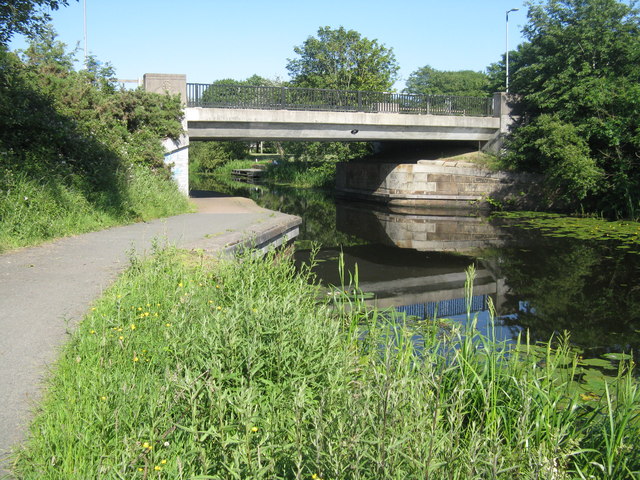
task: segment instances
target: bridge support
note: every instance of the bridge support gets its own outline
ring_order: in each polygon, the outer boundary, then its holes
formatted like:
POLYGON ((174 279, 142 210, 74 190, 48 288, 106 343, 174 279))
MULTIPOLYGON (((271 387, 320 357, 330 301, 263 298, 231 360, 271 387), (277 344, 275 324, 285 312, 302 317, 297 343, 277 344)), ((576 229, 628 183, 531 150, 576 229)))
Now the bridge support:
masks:
MULTIPOLYGON (((185 195, 189 195, 189 139, 187 121, 185 116, 182 121, 184 133, 176 140, 166 139, 162 142, 165 150, 165 164, 169 165, 171 169, 173 179, 177 184, 180 191, 185 195)), ((183 106, 186 106, 186 75, 172 74, 145 74, 143 83, 145 91, 156 93, 165 94, 180 95, 183 106)))

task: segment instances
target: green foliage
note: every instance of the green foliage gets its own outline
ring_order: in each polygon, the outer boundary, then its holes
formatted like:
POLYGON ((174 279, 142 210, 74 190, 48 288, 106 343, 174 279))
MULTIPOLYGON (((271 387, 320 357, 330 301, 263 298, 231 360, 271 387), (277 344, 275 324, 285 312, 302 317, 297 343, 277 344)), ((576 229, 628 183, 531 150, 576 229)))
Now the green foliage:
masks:
POLYGON ((529 124, 521 127, 510 145, 510 149, 505 159, 506 162, 524 170, 545 172, 547 180, 544 186, 548 205, 571 205, 583 200, 590 194, 596 193, 599 189, 604 176, 602 171, 591 156, 587 142, 579 129, 571 123, 562 122, 557 116, 542 114, 529 124))
POLYGON ((293 155, 298 161, 316 161, 343 162, 362 157, 371 154, 371 144, 363 142, 286 142, 282 144, 284 151, 289 155, 293 155))
POLYGON ((294 47, 294 52, 300 57, 288 60, 287 69, 292 79, 292 84, 299 87, 335 89, 344 90, 389 91, 396 79, 399 68, 392 49, 379 44, 377 40, 370 40, 353 30, 346 30, 343 26, 333 30, 329 26, 318 28, 317 37, 309 36, 302 45, 294 47))
POLYGON ((288 155, 292 156, 296 161, 288 161, 284 160, 268 166, 265 175, 265 181, 276 184, 284 184, 304 188, 332 188, 335 183, 335 164, 366 156, 371 153, 371 144, 362 142, 287 142, 282 144, 283 151, 288 155))
MULTIPOLYGON (((245 80, 240 81, 232 79, 222 79, 211 82, 212 88, 208 88, 203 92, 201 100, 203 104, 218 105, 224 105, 229 102, 235 105, 239 103, 245 103, 250 106, 256 97, 255 89, 248 89, 242 87, 258 87, 262 86, 271 87, 281 86, 282 82, 265 78, 255 74, 245 80)), ((273 96, 275 104, 280 100, 280 93, 274 90, 266 90, 260 93, 264 97, 269 94, 273 96)))
POLYGON ((131 268, 103 297, 81 324, 62 354, 26 447, 17 454, 16 476, 23 479, 84 478, 247 478, 260 479, 333 478, 348 479, 465 478, 635 478, 640 468, 640 452, 633 446, 640 433, 637 386, 630 361, 624 359, 615 378, 601 377, 598 394, 579 378, 586 374, 563 340, 558 347, 523 344, 511 351, 474 331, 440 330, 430 322, 416 323, 365 307, 354 285, 343 285, 330 302, 318 302, 318 288, 308 284, 308 270, 297 276, 290 260, 279 255, 218 263, 187 253, 164 249, 148 260, 133 259, 131 268))
POLYGON ((45 27, 50 18, 45 9, 56 10, 62 6, 68 6, 68 0, 4 0, 0 5, 0 46, 7 45, 12 36, 16 33, 32 36, 40 34, 45 27))
POLYGON ((180 98, 146 93, 142 91, 117 91, 113 85, 113 69, 90 58, 87 70, 77 72, 72 69, 73 56, 65 52, 64 45, 57 41, 52 28, 44 28, 40 37, 20 57, 0 47, 0 210, 3 224, 2 249, 35 243, 54 237, 152 217, 157 213, 181 213, 188 208, 187 201, 169 181, 169 173, 164 164, 164 152, 160 140, 165 137, 178 137, 182 131, 180 98), (151 191, 141 194, 142 185, 151 191), (46 225, 47 218, 51 218, 51 225, 46 225))
POLYGON ((410 74, 406 82, 406 88, 403 90, 407 93, 431 95, 447 95, 464 96, 485 97, 493 92, 489 90, 489 84, 487 75, 481 72, 477 72, 469 70, 457 71, 439 71, 427 65, 410 74))
POLYGON ((615 0, 565 0, 529 5, 529 22, 523 31, 528 42, 522 46, 513 71, 513 91, 521 95, 526 120, 535 126, 531 129, 522 129, 514 133, 515 143, 519 142, 518 163, 533 165, 553 177, 556 162, 544 164, 553 148, 542 149, 555 141, 536 143, 540 135, 532 135, 533 129, 548 135, 548 127, 559 127, 558 139, 569 135, 575 149, 575 135, 581 135, 576 168, 586 167, 585 181, 576 171, 566 172, 566 151, 558 153, 557 163, 567 184, 564 194, 569 198, 573 191, 590 192, 595 169, 602 171, 599 190, 589 197, 577 196, 587 207, 600 210, 610 215, 637 216, 640 205, 640 165, 637 161, 637 152, 640 148, 640 117, 638 113, 640 105, 640 18, 635 7, 615 0), (539 120, 537 128, 534 120, 542 115, 553 116, 554 122, 539 120))
POLYGON ((248 147, 245 142, 229 141, 211 141, 207 142, 193 142, 190 146, 189 157, 190 155, 190 167, 194 173, 210 173, 224 164, 233 160, 237 160, 246 158, 248 154, 248 147))

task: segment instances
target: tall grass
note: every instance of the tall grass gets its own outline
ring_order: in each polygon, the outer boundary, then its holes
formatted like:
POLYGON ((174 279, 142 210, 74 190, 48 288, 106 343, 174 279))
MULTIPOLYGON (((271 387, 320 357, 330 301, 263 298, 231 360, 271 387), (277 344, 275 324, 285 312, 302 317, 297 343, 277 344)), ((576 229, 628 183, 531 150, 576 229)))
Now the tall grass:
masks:
POLYGON ((11 249, 40 243, 50 239, 96 230, 116 225, 182 213, 190 209, 188 199, 178 191, 175 183, 143 166, 129 166, 126 171, 117 172, 118 182, 112 189, 99 191, 91 189, 82 178, 71 175, 65 178, 58 173, 37 179, 24 173, 7 171, 0 174, 0 252, 11 249))
POLYGON ((289 258, 279 255, 217 263, 196 255, 164 248, 147 260, 132 259, 132 266, 92 309, 66 346, 50 380, 49 390, 31 429, 31 439, 16 456, 15 471, 19 479, 108 478, 236 479, 333 479, 636 478, 640 467, 640 454, 633 444, 640 435, 637 386, 626 363, 617 377, 601 396, 579 396, 578 359, 570 357, 565 343, 544 349, 542 359, 526 341, 507 355, 505 347, 470 330, 440 331, 430 322, 416 323, 365 307, 348 284, 340 287, 330 301, 318 303, 318 289, 308 282, 309 271, 297 276, 289 258))

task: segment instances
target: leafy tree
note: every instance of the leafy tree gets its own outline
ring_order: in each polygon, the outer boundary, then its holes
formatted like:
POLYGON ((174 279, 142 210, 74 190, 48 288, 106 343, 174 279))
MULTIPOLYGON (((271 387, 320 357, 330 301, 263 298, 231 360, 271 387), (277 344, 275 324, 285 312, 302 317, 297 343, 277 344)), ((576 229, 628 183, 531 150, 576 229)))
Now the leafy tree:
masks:
POLYGON ((564 198, 613 215, 640 216, 640 164, 637 153, 640 149, 640 27, 640 16, 636 8, 616 0, 548 0, 545 4, 529 2, 528 23, 523 31, 527 41, 519 50, 520 55, 513 72, 512 91, 521 95, 526 126, 514 132, 512 153, 506 158, 515 165, 542 171, 552 178, 570 162, 575 164, 562 177, 567 180, 561 193, 564 198), (575 152, 560 148, 560 138, 568 139, 575 152))
MULTIPOLYGON (((259 87, 263 86, 270 87, 280 86, 280 82, 276 80, 271 80, 255 74, 245 80, 221 79, 212 82, 211 87, 204 91, 201 100, 206 105, 225 105, 230 104, 235 105, 245 103, 249 108, 257 97, 256 89, 248 89, 244 87, 259 87)), ((272 103, 277 104, 280 100, 280 93, 269 89, 265 89, 258 93, 262 96, 261 100, 264 101, 268 98, 272 98, 272 103)))
POLYGON ((18 33, 28 35, 36 35, 40 33, 50 19, 49 15, 42 10, 47 9, 56 10, 61 6, 68 6, 68 0, 4 0, 0 5, 0 45, 7 45, 14 33, 18 33))
POLYGON ((234 160, 242 159, 247 157, 248 149, 246 142, 232 141, 208 141, 204 142, 193 142, 190 146, 190 162, 194 172, 202 172, 209 173, 227 162, 234 160))
MULTIPOLYGON (((488 81, 487 91, 491 93, 496 92, 504 92, 506 89, 506 64, 505 55, 503 54, 500 61, 493 63, 486 68, 486 73, 488 81)), ((522 60, 521 49, 525 44, 520 44, 516 50, 509 51, 510 82, 512 82, 515 72, 517 72, 522 60)))
POLYGON ((319 28, 317 37, 309 36, 302 45, 294 47, 294 51, 300 58, 288 59, 287 69, 292 79, 293 85, 300 87, 348 90, 386 91, 390 89, 397 78, 398 65, 392 49, 379 44, 377 40, 370 40, 353 30, 347 30, 343 27, 332 29, 328 26, 319 28))
POLYGON ((466 96, 485 97, 490 93, 488 90, 489 82, 486 74, 469 70, 457 71, 439 71, 428 65, 410 74, 407 80, 404 92, 408 93, 432 95, 449 95, 466 96))

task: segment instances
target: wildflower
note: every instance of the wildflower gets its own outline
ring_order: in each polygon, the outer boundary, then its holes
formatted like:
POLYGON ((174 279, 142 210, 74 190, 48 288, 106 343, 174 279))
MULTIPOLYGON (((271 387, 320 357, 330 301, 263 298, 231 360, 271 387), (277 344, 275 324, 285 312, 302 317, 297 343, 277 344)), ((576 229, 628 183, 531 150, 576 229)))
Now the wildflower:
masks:
POLYGON ((136 329, 136 325, 135 324, 131 324, 130 326, 131 330, 135 330, 136 329))
POLYGON ((166 465, 167 461, 166 459, 162 459, 160 463, 164 465, 165 463, 166 465))
POLYGON ((119 294, 116 296, 118 299, 122 297, 123 296, 119 294))
POLYGON ((147 442, 144 442, 142 446, 143 446, 144 449, 150 450, 154 447, 147 442))
POLYGON ((91 330, 90 333, 91 334, 95 334, 96 333, 95 330, 91 330))
POLYGON ((211 304, 214 302, 211 300, 209 300, 208 303, 211 304))
POLYGON ((122 336, 117 337, 120 339, 118 340, 122 340, 120 341, 124 340, 124 337, 122 336))
POLYGON ((138 470, 139 472, 143 472, 145 470, 143 468, 139 467, 138 470))
POLYGON ((251 428, 251 431, 255 433, 258 431, 258 427, 255 426, 251 428))
POLYGON ((139 360, 139 359, 136 355, 133 359, 134 362, 138 362, 139 360))
POLYGON ((147 307, 151 307, 151 304, 147 303, 146 305, 147 307))
POLYGON ((170 327, 173 325, 170 323, 166 323, 165 325, 166 327, 170 327))
POLYGON ((91 311, 95 311, 96 309, 97 308, 93 307, 92 306, 91 311))
POLYGON ((142 307, 138 307, 137 309, 138 311, 142 311, 142 307))
POLYGON ((178 285, 178 287, 183 287, 183 283, 181 281, 178 285))
POLYGON ((99 398, 103 401, 105 401, 106 400, 106 396, 102 396, 99 398))
POLYGON ((322 478, 318 476, 319 475, 314 473, 314 474, 310 477, 314 480, 322 478))
POLYGON ((222 308, 221 306, 217 306, 217 310, 219 311, 223 309, 222 308))
POLYGON ((155 471, 161 471, 162 469, 163 468, 158 465, 157 464, 154 468, 155 471))
POLYGON ((218 285, 216 285, 216 289, 219 289, 221 287, 218 285))

